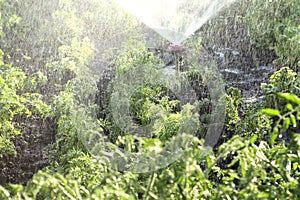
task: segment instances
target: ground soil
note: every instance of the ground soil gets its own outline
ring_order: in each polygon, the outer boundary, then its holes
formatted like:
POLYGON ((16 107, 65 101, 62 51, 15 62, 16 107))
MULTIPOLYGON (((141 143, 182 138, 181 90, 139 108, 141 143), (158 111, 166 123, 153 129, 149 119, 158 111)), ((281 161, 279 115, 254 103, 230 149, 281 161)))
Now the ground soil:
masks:
POLYGON ((33 116, 29 118, 23 116, 19 116, 15 118, 16 128, 20 129, 23 132, 12 140, 15 146, 17 152, 17 156, 15 157, 7 155, 3 157, 0 161, 0 185, 4 185, 7 183, 19 183, 24 184, 31 179, 34 174, 39 170, 49 165, 49 153, 51 150, 51 144, 53 144, 55 140, 55 135, 57 127, 56 120, 48 118, 43 120, 40 116, 33 116))

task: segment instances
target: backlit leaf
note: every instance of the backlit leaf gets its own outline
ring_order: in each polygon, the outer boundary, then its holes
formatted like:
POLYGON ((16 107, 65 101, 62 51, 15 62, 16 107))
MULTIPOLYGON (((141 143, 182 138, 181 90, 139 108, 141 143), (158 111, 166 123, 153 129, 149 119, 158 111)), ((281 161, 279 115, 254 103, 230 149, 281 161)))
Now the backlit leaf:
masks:
POLYGON ((293 94, 287 93, 277 93, 277 96, 286 100, 290 100, 289 101, 297 104, 300 105, 300 98, 293 94))
POLYGON ((267 109, 261 109, 260 112, 264 114, 266 114, 270 116, 280 116, 280 112, 278 110, 270 108, 265 108, 267 109))

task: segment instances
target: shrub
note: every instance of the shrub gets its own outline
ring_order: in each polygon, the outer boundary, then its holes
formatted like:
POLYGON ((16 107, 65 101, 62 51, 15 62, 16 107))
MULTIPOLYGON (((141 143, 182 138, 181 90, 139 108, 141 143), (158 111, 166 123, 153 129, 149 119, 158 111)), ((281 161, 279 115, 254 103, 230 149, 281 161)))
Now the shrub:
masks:
POLYGON ((272 75, 271 75, 270 79, 270 83, 266 84, 262 84, 262 90, 266 96, 265 105, 267 107, 269 107, 277 109, 281 111, 285 110, 284 106, 285 104, 280 99, 276 98, 276 94, 279 93, 291 93, 296 95, 300 95, 299 85, 300 87, 299 77, 296 72, 295 72, 291 69, 287 67, 283 67, 272 75))
POLYGON ((10 139, 21 133, 20 130, 16 129, 14 125, 15 124, 14 119, 17 115, 26 115, 27 117, 33 114, 38 114, 45 115, 49 110, 48 106, 43 102, 40 95, 35 93, 22 93, 27 79, 24 72, 22 72, 19 68, 3 63, 2 58, 2 52, 0 49, 0 114, 0 158, 5 154, 9 154, 16 155, 16 150, 15 152, 14 146, 10 139))
POLYGON ((280 66, 288 66, 298 70, 300 58, 299 56, 300 46, 299 44, 300 40, 299 30, 300 30, 299 24, 299 20, 300 6, 298 0, 273 0, 269 1, 259 0, 249 1, 244 4, 247 5, 247 10, 245 20, 247 25, 249 29, 251 38, 254 44, 258 46, 275 50, 275 51, 279 58, 276 60, 276 64, 280 66))

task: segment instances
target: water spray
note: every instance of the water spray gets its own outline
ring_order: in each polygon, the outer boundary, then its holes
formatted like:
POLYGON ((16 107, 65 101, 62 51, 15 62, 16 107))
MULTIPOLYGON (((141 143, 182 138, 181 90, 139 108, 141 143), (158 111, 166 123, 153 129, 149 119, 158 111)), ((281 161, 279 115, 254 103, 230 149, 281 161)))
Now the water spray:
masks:
MULTIPOLYGON (((178 68, 178 74, 167 75, 160 71, 154 65, 152 70, 147 66, 139 66, 129 71, 117 76, 114 81, 110 103, 115 124, 124 132, 142 138, 151 138, 151 131, 153 125, 139 126, 132 120, 129 111, 130 103, 130 99, 136 90, 146 84, 160 84, 171 90, 181 102, 182 112, 186 112, 187 107, 195 107, 191 116, 197 116, 199 112, 197 105, 198 98, 194 89, 186 79, 180 74, 180 66, 183 65, 180 61, 182 54, 188 50, 183 43, 186 39, 203 25, 208 20, 225 6, 233 2, 235 0, 116 0, 123 8, 135 16, 164 38, 171 42, 166 51, 174 55, 175 59, 175 64, 178 68)), ((101 130, 97 131, 97 127, 91 128, 82 126, 82 131, 81 139, 89 151, 94 155, 100 159, 107 160, 111 167, 121 171, 131 171, 137 173, 142 173, 152 171, 163 168, 181 157, 184 153, 192 144, 193 138, 193 134, 197 132, 199 120, 182 119, 178 133, 158 152, 127 152, 123 149, 116 146, 103 139, 101 130), (101 138, 96 140, 90 138, 101 138)), ((204 82, 207 86, 212 104, 212 110, 210 123, 205 138, 205 144, 212 147, 216 144, 221 134, 225 119, 225 108, 224 95, 225 87, 219 73, 211 66, 207 66, 203 63, 199 63, 197 57, 190 57, 192 62, 203 77, 204 82)))

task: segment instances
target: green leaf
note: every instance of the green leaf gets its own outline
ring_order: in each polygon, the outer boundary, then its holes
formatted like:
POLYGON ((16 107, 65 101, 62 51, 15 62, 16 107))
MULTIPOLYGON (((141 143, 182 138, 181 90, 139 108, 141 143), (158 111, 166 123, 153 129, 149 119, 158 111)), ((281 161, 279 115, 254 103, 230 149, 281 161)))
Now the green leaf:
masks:
POLYGON ((267 199, 271 196, 269 194, 264 192, 260 192, 259 194, 258 192, 257 198, 260 199, 267 199))
POLYGON ((255 133, 251 138, 250 140, 250 144, 253 144, 256 140, 258 137, 255 133))
POLYGON ((289 127, 291 122, 290 118, 285 118, 284 121, 284 128, 286 131, 289 127))
POLYGON ((23 190, 23 186, 18 184, 9 184, 10 188, 11 194, 16 194, 22 191, 23 190))
POLYGON ((270 108, 265 108, 267 109, 261 109, 260 112, 267 115, 272 116, 278 116, 279 117, 280 116, 280 112, 278 110, 270 108))
POLYGON ((296 118, 292 113, 290 116, 290 119, 294 128, 295 127, 297 126, 296 118))
POLYGON ((299 164, 297 163, 293 163, 293 170, 297 170, 299 164))
POLYGON ((300 98, 293 94, 287 93, 277 93, 276 95, 281 98, 286 99, 284 100, 289 100, 289 101, 297 104, 300 105, 300 98))
POLYGON ((9 191, 5 189, 5 188, 0 185, 0 197, 4 197, 3 196, 8 199, 10 196, 10 195, 9 191))
POLYGON ((293 107, 289 102, 286 106, 286 108, 290 111, 294 110, 293 109, 293 107))
POLYGON ((278 136, 278 129, 279 128, 275 127, 273 133, 272 133, 269 141, 271 145, 274 145, 275 141, 278 136))

